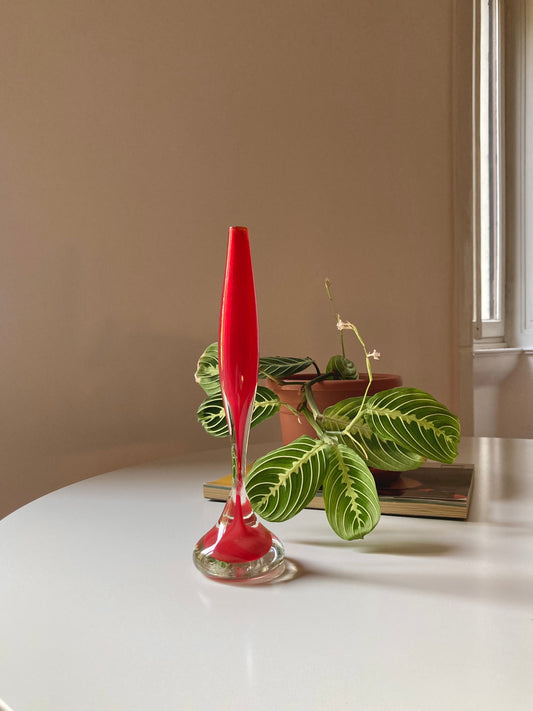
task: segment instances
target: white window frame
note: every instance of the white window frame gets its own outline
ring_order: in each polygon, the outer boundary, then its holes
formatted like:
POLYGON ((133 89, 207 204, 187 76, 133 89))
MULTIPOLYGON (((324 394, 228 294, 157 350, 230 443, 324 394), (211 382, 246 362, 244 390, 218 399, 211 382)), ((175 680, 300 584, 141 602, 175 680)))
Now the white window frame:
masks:
POLYGON ((507 235, 509 258, 507 264, 508 301, 506 335, 510 345, 529 350, 533 348, 533 151, 533 0, 506 0, 506 36, 507 40, 506 73, 507 96, 506 105, 507 120, 506 145, 508 160, 506 185, 507 195, 507 235))
POLYGON ((474 80, 473 114, 474 126, 474 198, 475 202, 474 219, 474 309, 473 330, 475 347, 505 347, 505 316, 506 312, 505 293, 506 272, 505 267, 505 168, 504 51, 504 17, 502 0, 479 0, 475 3, 474 80), (488 292, 486 267, 489 241, 496 256, 492 275, 497 311, 494 318, 488 319, 483 313, 483 305, 486 301, 488 292), (490 43, 487 36, 486 25, 489 12, 493 12, 493 30, 496 34, 492 47, 494 55, 493 69, 495 76, 494 88, 488 84, 488 50, 490 43), (490 101, 493 123, 489 126, 488 111, 490 101), (492 152, 488 151, 491 142, 492 152))

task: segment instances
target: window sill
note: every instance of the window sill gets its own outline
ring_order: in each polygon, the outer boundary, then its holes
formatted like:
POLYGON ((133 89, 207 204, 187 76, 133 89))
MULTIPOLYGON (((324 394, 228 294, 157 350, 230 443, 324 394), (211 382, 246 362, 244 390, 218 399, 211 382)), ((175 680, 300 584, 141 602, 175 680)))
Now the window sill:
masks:
POLYGON ((474 361, 473 365, 474 377, 474 393, 479 388, 488 388, 500 387, 505 380, 511 375, 520 364, 523 351, 521 347, 499 347, 495 348, 485 348, 473 351, 474 361))
POLYGON ((499 357, 504 356, 517 355, 523 353, 527 353, 533 355, 533 349, 526 349, 519 347, 484 347, 474 346, 473 355, 476 358, 480 356, 497 356, 499 357))

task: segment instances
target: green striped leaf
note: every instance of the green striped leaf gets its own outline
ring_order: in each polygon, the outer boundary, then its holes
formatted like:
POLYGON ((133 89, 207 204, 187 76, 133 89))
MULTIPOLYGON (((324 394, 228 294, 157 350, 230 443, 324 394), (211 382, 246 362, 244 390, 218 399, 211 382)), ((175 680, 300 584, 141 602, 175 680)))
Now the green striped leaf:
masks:
POLYGON ((256 392, 251 422, 251 427, 254 427, 265 420, 273 416, 279 412, 281 405, 279 397, 271 390, 264 386, 258 386, 256 392))
POLYGON ((337 535, 345 540, 353 540, 362 538, 375 528, 380 518, 380 508, 378 496, 374 479, 363 459, 347 446, 341 444, 330 447, 327 469, 323 484, 323 490, 325 510, 330 525, 337 535))
POLYGON ((326 468, 328 444, 304 435, 288 445, 273 451, 257 460, 248 473, 245 480, 246 491, 254 511, 263 518, 269 521, 284 521, 296 515, 311 501, 322 482, 326 468))
POLYGON ((330 358, 326 367, 326 373, 332 373, 336 379, 351 379, 355 380, 359 378, 359 374, 355 365, 353 362, 344 356, 340 355, 335 355, 330 358))
POLYGON ((221 392, 219 377, 218 358, 218 343, 214 342, 208 346, 198 361, 197 368, 195 374, 195 380, 203 389, 208 396, 214 395, 221 392))
MULTIPOLYGON (((406 450, 392 440, 383 440, 378 437, 367 427, 361 428, 352 435, 353 439, 361 445, 366 453, 365 461, 368 466, 377 469, 389 471, 407 471, 419 468, 425 462, 425 457, 411 451, 406 450)), ((343 441, 357 451, 358 446, 353 444, 347 436, 343 441)))
POLYGON ((259 359, 259 378, 269 377, 276 379, 282 379, 301 372, 312 366, 314 362, 312 358, 280 357, 263 357, 259 359))
MULTIPOLYGON (((200 406, 197 413, 198 419, 206 431, 211 435, 217 437, 224 437, 229 435, 229 430, 226 418, 223 400, 221 393, 210 396, 200 406)), ((281 404, 278 396, 269 389, 263 386, 258 386, 255 398, 251 421, 251 427, 254 427, 261 422, 273 416, 279 411, 281 404)))
POLYGON ((364 397, 358 396, 345 399, 334 404, 328 407, 324 410, 322 424, 325 429, 329 431, 340 431, 346 428, 359 412, 364 397))
POLYGON ((224 407, 223 398, 220 392, 218 394, 212 395, 202 402, 197 412, 198 421, 202 424, 207 433, 215 437, 225 437, 229 435, 229 430, 224 407))
POLYGON ((410 450, 422 456, 445 463, 451 463, 456 459, 460 435, 460 426, 458 418, 428 393, 412 388, 400 387, 378 393, 369 398, 365 404, 364 420, 378 437, 392 440, 406 450, 410 450))
MULTIPOLYGON (((274 379, 282 379, 301 372, 307 369, 314 364, 313 358, 279 357, 264 357, 259 359, 258 378, 270 377, 274 379)), ((218 342, 209 345, 199 359, 195 375, 195 380, 204 390, 208 396, 217 394, 221 391, 219 375, 218 352, 218 342)))
POLYGON ((322 425, 328 433, 335 433, 339 441, 355 450, 359 455, 363 449, 366 454, 365 460, 367 465, 374 468, 391 471, 406 471, 418 468, 424 461, 424 457, 414 452, 407 450, 392 440, 381 440, 361 419, 351 427, 349 435, 340 435, 341 431, 348 427, 359 411, 363 397, 353 397, 339 402, 325 409, 323 415, 322 425))

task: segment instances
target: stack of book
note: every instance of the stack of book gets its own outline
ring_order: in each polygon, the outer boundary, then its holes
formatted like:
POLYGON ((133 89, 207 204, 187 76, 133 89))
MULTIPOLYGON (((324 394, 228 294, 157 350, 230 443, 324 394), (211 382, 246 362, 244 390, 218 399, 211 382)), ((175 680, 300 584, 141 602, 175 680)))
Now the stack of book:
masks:
MULTIPOLYGON (((459 519, 467 520, 473 486, 473 465, 458 464, 454 465, 446 465, 431 462, 413 471, 405 472, 385 488, 378 488, 378 492, 382 514, 387 514, 407 516, 459 519)), ((231 489, 231 474, 214 481, 206 482, 203 487, 204 498, 225 502, 231 489)), ((307 508, 325 509, 321 489, 309 504, 307 508)))

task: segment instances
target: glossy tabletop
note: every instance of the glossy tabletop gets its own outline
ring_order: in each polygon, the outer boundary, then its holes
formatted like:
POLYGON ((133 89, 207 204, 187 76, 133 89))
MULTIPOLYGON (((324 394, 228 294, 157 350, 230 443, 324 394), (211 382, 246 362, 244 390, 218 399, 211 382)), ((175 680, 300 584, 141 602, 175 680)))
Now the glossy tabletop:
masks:
POLYGON ((0 521, 0 698, 14 711, 248 711, 348 709, 367 711, 530 710, 533 706, 533 440, 464 439, 458 461, 475 463, 475 493, 468 522, 383 516, 376 530, 363 541, 348 543, 335 538, 322 511, 305 511, 291 521, 269 527, 284 542, 289 563, 287 575, 267 585, 226 584, 205 579, 195 568, 190 557, 196 540, 216 519, 223 505, 202 498, 202 483, 228 472, 230 454, 225 450, 124 469, 71 485, 27 505, 0 521))

